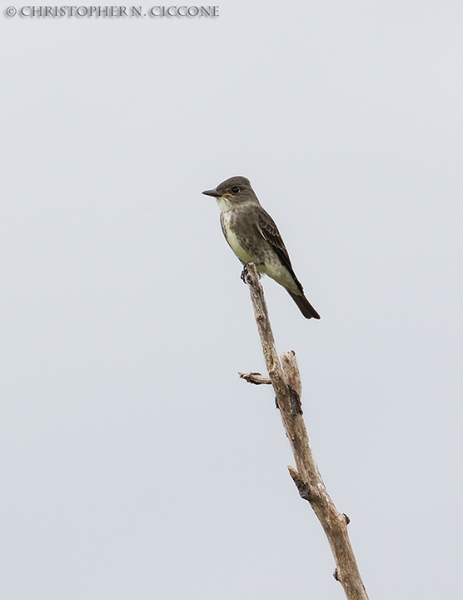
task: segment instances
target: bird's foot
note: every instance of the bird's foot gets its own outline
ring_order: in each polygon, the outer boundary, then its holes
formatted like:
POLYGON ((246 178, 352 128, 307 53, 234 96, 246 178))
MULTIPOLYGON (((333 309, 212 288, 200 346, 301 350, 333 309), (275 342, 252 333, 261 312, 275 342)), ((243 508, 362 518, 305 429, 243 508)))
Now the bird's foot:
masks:
POLYGON ((243 268, 240 276, 241 280, 246 284, 246 277, 248 273, 247 265, 249 264, 249 261, 243 264, 243 268))
MULTIPOLYGON (((252 263, 256 266, 256 270, 259 266, 263 265, 263 263, 257 263, 253 261, 248 261, 245 263, 243 263, 243 267, 240 278, 245 284, 246 282, 246 277, 248 273, 248 264, 252 263)), ((257 274, 259 281, 261 278, 261 274, 257 269, 257 274)))

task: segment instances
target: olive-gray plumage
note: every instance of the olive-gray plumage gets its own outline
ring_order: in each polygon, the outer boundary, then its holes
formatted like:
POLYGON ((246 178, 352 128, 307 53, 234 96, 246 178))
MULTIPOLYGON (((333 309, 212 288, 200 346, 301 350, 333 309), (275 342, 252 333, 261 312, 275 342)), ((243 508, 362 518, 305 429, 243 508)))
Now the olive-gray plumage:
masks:
POLYGON ((276 225, 271 217, 262 207, 250 184, 249 180, 243 177, 238 176, 230 178, 218 185, 216 189, 204 191, 203 194, 215 197, 221 212, 220 218, 223 233, 228 243, 236 255, 243 264, 251 261, 255 263, 258 271, 266 274, 284 287, 294 300, 305 317, 320 319, 319 315, 305 297, 303 289, 294 272, 287 250, 276 225))

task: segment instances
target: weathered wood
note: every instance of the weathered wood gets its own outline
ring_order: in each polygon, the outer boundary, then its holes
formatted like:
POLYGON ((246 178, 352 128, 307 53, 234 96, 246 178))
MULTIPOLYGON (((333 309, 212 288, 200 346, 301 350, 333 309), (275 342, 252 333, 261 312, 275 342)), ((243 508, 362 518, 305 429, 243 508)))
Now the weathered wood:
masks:
POLYGON ((243 379, 249 382, 250 383, 257 385, 267 384, 267 385, 272 383, 270 379, 261 375, 260 373, 253 372, 249 373, 245 373, 239 372, 238 375, 243 379))
MULTIPOLYGON (((289 472, 302 498, 309 502, 320 522, 328 539, 336 564, 334 577, 343 587, 348 600, 368 600, 368 596, 362 581, 347 531, 348 517, 338 511, 327 491, 312 454, 302 412, 301 397, 302 389, 300 376, 294 351, 285 352, 282 356, 282 364, 278 358, 263 291, 255 265, 248 262, 243 275, 245 281, 249 288, 255 316, 270 380, 275 391, 277 403, 296 464, 296 469, 289 466, 289 472)), ((241 377, 253 383, 268 383, 265 377, 254 373, 240 374, 241 377)))

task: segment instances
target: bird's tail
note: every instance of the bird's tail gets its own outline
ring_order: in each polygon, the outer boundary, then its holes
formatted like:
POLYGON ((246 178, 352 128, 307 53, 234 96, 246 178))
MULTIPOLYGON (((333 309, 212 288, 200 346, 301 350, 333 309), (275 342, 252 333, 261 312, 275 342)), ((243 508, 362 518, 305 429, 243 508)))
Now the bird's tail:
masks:
POLYGON ((320 315, 317 312, 312 306, 304 295, 297 295, 293 293, 289 290, 287 290, 290 295, 293 299, 299 308, 304 317, 308 319, 313 318, 320 319, 320 315))

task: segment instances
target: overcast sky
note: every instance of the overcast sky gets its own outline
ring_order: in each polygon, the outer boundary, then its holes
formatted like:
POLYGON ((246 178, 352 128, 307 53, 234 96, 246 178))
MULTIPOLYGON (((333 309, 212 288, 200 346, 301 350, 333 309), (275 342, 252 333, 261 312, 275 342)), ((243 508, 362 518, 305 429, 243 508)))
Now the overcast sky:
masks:
POLYGON ((241 382, 237 371, 266 371, 247 289, 240 280, 241 266, 222 237, 216 200, 200 194, 233 175, 245 175, 282 232, 297 275, 322 320, 305 320, 286 292, 270 279, 262 280, 279 352, 295 349, 302 375, 305 418, 317 462, 337 508, 351 517, 349 531, 364 582, 372 600, 460 600, 462 581, 462 432, 463 4, 459 1, 265 1, 223 0, 217 18, 157 18, 0 17, 1 105, 0 301, 1 353, 0 402, 0 596, 6 600, 276 600, 343 599, 326 537, 309 505, 301 500, 286 470, 292 459, 271 389, 241 382))

